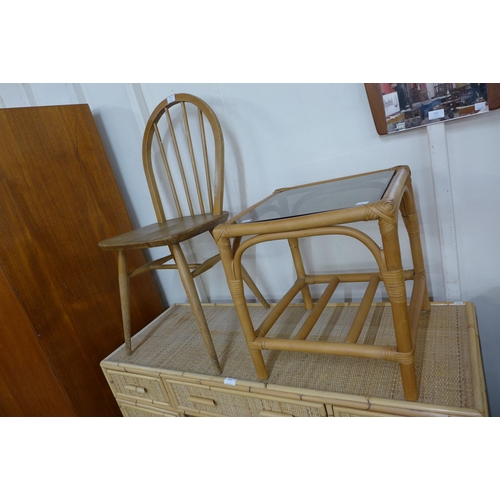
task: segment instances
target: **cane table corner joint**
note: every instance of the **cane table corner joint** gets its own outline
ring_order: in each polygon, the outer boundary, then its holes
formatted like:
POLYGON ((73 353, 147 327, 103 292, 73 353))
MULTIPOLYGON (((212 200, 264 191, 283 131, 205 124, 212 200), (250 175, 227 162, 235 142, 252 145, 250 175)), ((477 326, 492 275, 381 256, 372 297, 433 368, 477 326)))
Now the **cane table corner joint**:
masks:
POLYGON ((397 166, 388 169, 276 190, 273 194, 215 228, 214 237, 218 245, 229 288, 258 378, 263 381, 268 380, 268 373, 261 350, 294 351, 390 360, 399 364, 405 399, 416 402, 419 394, 414 361, 414 355, 418 320, 421 312, 430 310, 417 211, 411 181, 411 172, 409 166, 397 166), (271 310, 263 322, 255 329, 250 316, 243 289, 242 258, 245 251, 256 244, 276 240, 288 240, 297 278, 292 286, 271 310), (354 238, 366 246, 373 256, 378 268, 374 273, 343 273, 316 275, 306 273, 299 247, 299 238, 324 235, 344 235, 354 238), (349 282, 368 282, 367 287, 356 316, 344 342, 328 342, 306 339, 339 284, 349 282), (385 287, 393 315, 396 346, 365 345, 357 343, 380 281, 385 287), (265 337, 280 316, 300 292, 305 308, 310 311, 309 317, 292 339, 265 337), (409 240, 413 269, 403 269, 398 228, 399 211, 402 216, 409 240), (364 221, 378 221, 382 247, 364 232, 347 225, 364 221), (327 284, 326 289, 314 304, 308 285, 318 283, 327 284), (413 288, 408 304, 405 281, 413 281, 413 288))

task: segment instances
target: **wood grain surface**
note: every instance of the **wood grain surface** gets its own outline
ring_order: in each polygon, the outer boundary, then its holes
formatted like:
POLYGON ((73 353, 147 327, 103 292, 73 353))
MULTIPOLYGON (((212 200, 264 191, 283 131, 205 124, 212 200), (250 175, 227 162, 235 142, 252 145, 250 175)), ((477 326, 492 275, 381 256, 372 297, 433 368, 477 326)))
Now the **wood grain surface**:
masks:
MULTIPOLYGON (((3 269, 1 317, 0 331, 2 346, 0 351, 1 377, 0 413, 7 415, 46 415, 47 409, 36 404, 31 392, 19 390, 37 383, 40 396, 54 412, 63 415, 73 412, 82 416, 103 416, 120 414, 99 367, 99 362, 123 342, 118 285, 116 256, 99 248, 98 241, 133 228, 88 105, 57 106, 2 109, 0 114, 0 264, 3 269), (61 402, 59 410, 50 403, 52 397, 61 402), (67 393, 65 403, 61 391, 67 393)), ((150 275, 138 277, 132 307, 133 329, 137 332, 164 309, 150 275)), ((144 256, 139 252, 129 258, 139 265, 144 262, 144 256)))

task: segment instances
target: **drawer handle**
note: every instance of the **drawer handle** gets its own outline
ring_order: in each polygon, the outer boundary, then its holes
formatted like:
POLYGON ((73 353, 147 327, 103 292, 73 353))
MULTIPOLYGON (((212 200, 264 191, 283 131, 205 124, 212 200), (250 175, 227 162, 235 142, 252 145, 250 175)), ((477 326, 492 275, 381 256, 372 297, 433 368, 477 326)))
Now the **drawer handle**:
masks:
POLYGON ((212 399, 204 398, 193 396, 188 396, 187 400, 192 403, 213 406, 217 405, 216 404, 216 402, 212 399))
POLYGON ((145 387, 129 385, 125 385, 124 387, 126 390, 130 390, 140 394, 146 394, 147 390, 145 387))
POLYGON ((276 412, 267 410, 262 410, 259 414, 260 417, 292 417, 294 416, 286 413, 284 413, 276 412))

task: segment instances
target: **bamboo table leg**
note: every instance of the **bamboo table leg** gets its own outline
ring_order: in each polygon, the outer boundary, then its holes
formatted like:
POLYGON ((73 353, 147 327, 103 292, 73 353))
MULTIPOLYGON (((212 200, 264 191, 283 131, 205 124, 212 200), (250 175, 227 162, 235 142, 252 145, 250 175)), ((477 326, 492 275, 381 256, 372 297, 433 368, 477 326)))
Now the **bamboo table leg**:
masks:
MULTIPOLYGON (((236 277, 233 264, 233 253, 229 239, 222 236, 217 242, 229 289, 246 339, 247 345, 255 341, 256 337, 255 333, 244 295, 243 281, 242 277, 236 277)), ((264 381, 268 379, 268 373, 266 368, 261 350, 248 347, 249 351, 257 373, 259 380, 264 381)))
POLYGON ((410 330, 405 282, 400 250, 397 225, 397 212, 394 212, 392 223, 389 217, 379 219, 379 223, 387 269, 381 274, 388 294, 392 309, 397 348, 398 352, 405 355, 404 359, 399 364, 401 373, 403 389, 405 397, 408 401, 415 401, 419 394, 414 363, 414 354, 410 330))

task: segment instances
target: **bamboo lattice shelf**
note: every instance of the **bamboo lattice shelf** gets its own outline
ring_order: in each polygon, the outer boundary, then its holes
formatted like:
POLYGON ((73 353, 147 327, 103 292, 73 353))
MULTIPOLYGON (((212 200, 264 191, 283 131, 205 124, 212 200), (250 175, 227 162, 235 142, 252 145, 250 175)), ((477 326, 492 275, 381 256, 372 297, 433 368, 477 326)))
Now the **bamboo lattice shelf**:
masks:
MULTIPOLYGON (((405 400, 398 366, 390 361, 283 351, 263 351, 270 378, 266 383, 258 382, 234 305, 207 304, 203 306, 223 371, 222 376, 213 376, 211 364, 189 307, 185 305, 174 305, 134 337, 135 348, 129 357, 123 345, 105 359, 101 365, 124 416, 407 416, 488 416, 488 410, 475 310, 473 303, 431 303, 431 313, 420 316, 415 363, 420 392, 418 400, 413 403, 405 400)), ((347 333, 358 308, 356 304, 338 303, 328 305, 310 335, 319 340, 340 341, 347 333)), ((386 345, 395 342, 391 308, 384 303, 372 306, 358 342, 368 345, 386 345)), ((310 313, 300 304, 289 306, 268 335, 275 338, 293 337, 310 313)), ((250 315, 257 322, 269 312, 260 305, 249 305, 250 315)))

